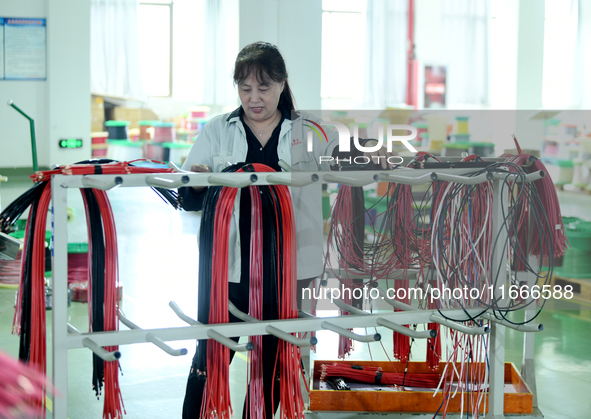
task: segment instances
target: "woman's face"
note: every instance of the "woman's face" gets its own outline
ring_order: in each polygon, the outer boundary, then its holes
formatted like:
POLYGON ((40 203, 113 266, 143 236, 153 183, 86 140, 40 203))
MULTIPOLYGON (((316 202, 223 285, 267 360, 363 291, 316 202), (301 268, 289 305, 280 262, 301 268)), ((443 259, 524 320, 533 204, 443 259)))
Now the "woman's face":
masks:
POLYGON ((254 121, 260 122, 275 118, 279 99, 284 87, 284 82, 279 83, 269 79, 265 82, 259 83, 255 74, 251 73, 242 83, 238 85, 238 89, 242 107, 247 118, 254 121))

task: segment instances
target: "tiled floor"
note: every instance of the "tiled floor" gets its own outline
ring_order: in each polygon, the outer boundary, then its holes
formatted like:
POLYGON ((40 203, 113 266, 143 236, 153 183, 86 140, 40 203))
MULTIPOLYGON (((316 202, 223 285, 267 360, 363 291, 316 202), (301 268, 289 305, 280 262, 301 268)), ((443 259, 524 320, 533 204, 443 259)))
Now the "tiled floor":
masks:
MULTIPOLYGON (((123 310, 130 319, 142 327, 166 327, 184 325, 167 305, 173 299, 189 315, 196 313, 197 278, 197 253, 196 232, 200 218, 195 214, 176 212, 148 189, 119 188, 109 192, 116 219, 119 240, 121 281, 123 285, 123 310)), ((576 311, 544 311, 539 318, 546 328, 536 339, 536 372, 540 408, 547 418, 556 419, 591 418, 591 310, 576 311)), ((180 418, 185 385, 195 344, 191 341, 171 342, 174 348, 187 347, 190 355, 174 358, 149 343, 122 346, 121 366, 123 375, 119 377, 128 418, 180 418)), ((68 393, 70 419, 102 418, 102 400, 98 402, 91 388, 91 352, 85 348, 69 351, 69 389, 58 389, 68 393)), ((14 309, 14 290, 0 289, 0 349, 13 355, 18 354, 18 337, 10 334, 14 309)), ((231 367, 231 394, 236 417, 240 418, 245 390, 246 362, 244 356, 237 356, 231 367)), ((69 201, 77 213, 69 226, 70 242, 83 241, 85 232, 84 218, 81 203, 74 190, 69 201)), ((506 353, 508 361, 515 362, 520 368, 523 334, 507 329, 506 353)), ((336 359, 337 336, 329 332, 320 332, 317 359, 336 359)), ((83 332, 88 326, 87 305, 74 302, 69 309, 69 322, 83 332)), ((588 215, 588 200, 574 202, 568 197, 564 215, 588 215)), ((3 206, 7 205, 26 185, 22 183, 17 185, 4 184, 1 189, 3 206)), ((368 345, 358 345, 352 359, 370 359, 368 345)), ((380 344, 374 342, 370 347, 373 359, 385 360, 386 356, 380 344)), ((417 346, 413 352, 414 360, 424 359, 424 349, 417 346)), ((391 340, 385 331, 383 342, 387 352, 391 353, 391 340)), ((48 312, 48 333, 51 329, 50 312, 48 312)))

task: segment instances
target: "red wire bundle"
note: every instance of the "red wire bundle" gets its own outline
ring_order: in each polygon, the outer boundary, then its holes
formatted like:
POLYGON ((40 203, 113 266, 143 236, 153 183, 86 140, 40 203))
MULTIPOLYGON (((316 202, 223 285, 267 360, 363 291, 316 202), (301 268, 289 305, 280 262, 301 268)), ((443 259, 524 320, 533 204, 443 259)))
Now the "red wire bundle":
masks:
MULTIPOLYGON (((409 290, 409 281, 407 275, 407 271, 412 265, 414 261, 411 255, 411 250, 416 248, 416 242, 414 232, 412 191, 410 185, 396 185, 398 202, 393 203, 393 223, 391 237, 393 242, 394 268, 403 270, 403 279, 395 279, 395 289, 409 290)), ((397 332, 393 332, 393 355, 402 362, 408 361, 410 356, 410 340, 408 336, 397 332)), ((404 292, 405 298, 399 299, 403 303, 409 304, 408 292, 404 292)))
MULTIPOLYGON (((410 357, 410 341, 409 337, 403 334, 393 331, 393 354, 395 358, 402 362, 407 362, 410 357)), ((397 279, 395 282, 395 288, 397 289, 402 288, 408 291, 408 279, 402 280, 397 279)), ((409 304, 409 297, 402 299, 402 302, 409 304)), ((402 311, 397 309, 396 309, 393 311, 402 311)), ((405 327, 409 327, 406 324, 405 327)))
POLYGON ((361 367, 348 364, 343 364, 335 363, 333 364, 322 364, 322 370, 320 380, 325 382, 326 378, 335 377, 339 377, 360 383, 377 384, 392 385, 409 387, 432 388, 436 388, 441 378, 438 374, 383 372, 381 368, 377 367, 365 366, 361 367))
MULTIPOLYGON (((28 357, 28 363, 41 374, 46 375, 46 330, 45 307, 45 236, 47 215, 51 194, 51 188, 48 184, 43 191, 39 200, 36 212, 36 221, 32 220, 32 210, 29 214, 28 223, 35 226, 33 234, 32 255, 23 254, 19 291, 13 324, 13 333, 20 334, 22 314, 25 309, 23 299, 25 291, 24 274, 26 259, 31 258, 31 270, 30 274, 31 286, 31 294, 29 311, 31 328, 29 337, 30 343, 28 357)), ((45 415, 45 387, 42 388, 43 394, 41 400, 37 399, 32 401, 38 415, 45 415)), ((25 234, 25 244, 30 241, 28 228, 25 234)))
MULTIPOLYGON (((216 209, 214 228, 213 253, 210 308, 209 317, 210 324, 223 323, 228 323, 229 319, 228 302, 228 246, 230 226, 235 199, 238 189, 234 188, 222 188, 216 209)), ((229 390, 229 348, 211 339, 207 343, 207 373, 208 378, 204 392, 202 417, 212 419, 216 418, 223 419, 228 418, 233 414, 229 390)))
MULTIPOLYGON (((431 370, 435 371, 439 369, 439 364, 441 356, 441 349, 440 326, 438 323, 428 323, 427 328, 430 330, 434 330, 437 332, 437 336, 434 338, 427 338, 427 347, 426 362, 428 366, 431 370)), ((432 307, 428 307, 431 309, 435 308, 435 304, 432 304, 432 307)))
MULTIPOLYGON (((272 185, 278 199, 275 203, 275 212, 282 215, 275 218, 277 231, 281 231, 282 235, 277 235, 277 248, 283 251, 277 253, 277 266, 283 268, 278 270, 279 314, 279 319, 293 319, 298 317, 296 301, 297 282, 297 249, 296 242, 295 219, 289 188, 284 185, 272 185)), ((303 410, 304 405, 300 387, 301 355, 299 348, 283 340, 279 340, 274 375, 279 365, 280 397, 280 417, 287 419, 298 419, 304 417, 303 410)), ((259 172, 269 172, 273 170, 267 166, 260 164, 253 164, 254 169, 259 172)))
MULTIPOLYGON (((554 244, 553 255, 558 257, 563 256, 568 243, 562 218, 557 193, 554 185, 545 166, 541 160, 527 154, 519 154, 514 156, 505 155, 508 161, 523 166, 528 162, 533 160, 528 172, 532 173, 541 170, 545 172, 547 176, 533 182, 535 188, 540 200, 540 205, 545 211, 547 215, 550 231, 547 232, 542 229, 533 228, 531 232, 531 245, 529 248, 529 253, 539 257, 540 259, 548 255, 547 249, 539 247, 541 242, 540 235, 551 235, 554 244)), ((524 199, 524 208, 522 212, 523 217, 520 221, 521 228, 518 232, 518 237, 523 249, 527 249, 526 245, 529 230, 528 221, 526 216, 530 210, 526 200, 524 199)))
MULTIPOLYGON (((259 320, 263 320, 263 253, 262 236, 263 230, 261 220, 261 200, 259 188, 251 186, 249 189, 252 207, 251 212, 250 257, 249 306, 249 314, 259 320)), ((265 409, 263 383, 263 351, 262 349, 263 339, 261 335, 249 337, 249 339, 254 345, 254 349, 249 352, 249 373, 247 399, 246 408, 248 409, 250 418, 265 418, 265 409)))
MULTIPOLYGON (((348 277, 349 267, 354 267, 358 270, 362 270, 365 265, 365 259, 359 256, 363 254, 363 243, 358 243, 354 233, 352 234, 354 221, 353 217, 352 196, 352 187, 345 185, 340 185, 336 200, 331 210, 330 219, 332 224, 328 234, 328 247, 332 244, 334 249, 342 256, 339 260, 339 268, 345 272, 345 277, 338 274, 329 262, 330 269, 340 281, 343 287, 350 290, 358 286, 348 277)), ((339 334, 338 358, 343 359, 350 355, 353 348, 353 344, 352 340, 339 334)), ((341 299, 347 304, 351 304, 351 297, 347 291, 341 299)), ((339 310, 339 315, 342 316, 351 314, 344 310, 339 310)), ((329 260, 329 247, 325 257, 329 260)))
MULTIPOLYGON (((297 281, 297 268, 295 220, 291 199, 288 187, 283 185, 276 185, 275 189, 278 199, 276 210, 281 212, 282 225, 277 224, 277 230, 282 232, 283 243, 277 243, 284 252, 278 253, 278 266, 284 267, 279 272, 278 284, 279 294, 279 319, 293 319, 298 317, 296 301, 297 281), (281 256, 283 261, 279 260, 281 256)), ((304 405, 300 388, 301 354, 299 348, 281 339, 278 344, 278 350, 275 371, 279 362, 279 379, 281 383, 280 394, 280 417, 286 419, 298 419, 304 417, 303 410, 304 405)), ((253 165, 258 169, 257 165, 253 165)))
MULTIPOLYGON (((79 175, 88 174, 171 173, 172 169, 159 169, 132 166, 132 162, 99 165, 89 164, 69 165, 50 171, 38 172, 31 176, 40 185, 26 192, 26 200, 18 204, 22 206, 21 213, 25 208, 24 203, 31 205, 25 237, 25 249, 22 254, 20 270, 19 291, 13 324, 13 333, 21 335, 19 358, 29 363, 42 374, 46 372, 45 272, 45 235, 47 215, 51 194, 51 186, 49 182, 53 174, 79 175)), ((102 310, 103 326, 100 331, 118 331, 118 282, 117 249, 115 226, 111 208, 105 191, 92 190, 98 204, 101 220, 100 227, 101 237, 104 237, 104 266, 95 266, 89 258, 88 265, 84 261, 87 255, 70 255, 69 280, 80 281, 89 278, 90 267, 99 271, 104 270, 104 300, 93 310, 102 310)), ((105 362, 98 379, 97 394, 104 381, 105 401, 103 415, 105 419, 116 419, 122 417, 124 410, 118 380, 118 362, 105 362)), ((43 396, 33 400, 38 415, 45 415, 45 388, 43 388, 43 396)), ((89 288, 89 318, 91 327, 94 331, 92 311, 93 306, 89 288)), ((86 196, 85 198, 87 217, 90 221, 86 196)), ((109 351, 117 350, 117 346, 105 348, 109 351)), ((92 247, 89 239, 89 253, 92 254, 92 247)), ((14 214, 9 218, 17 219, 14 214)), ((91 230, 89 221, 89 235, 91 230)))
MULTIPOLYGON (((116 229, 112 209, 105 191, 95 190, 95 194, 101 211, 105 244, 105 271, 104 294, 104 310, 103 331, 114 331, 119 330, 118 301, 118 253, 116 229)), ((123 417, 124 408, 118 378, 118 361, 104 362, 104 396, 103 419, 118 419, 123 417)), ((118 346, 108 346, 104 348, 109 352, 118 350, 118 346)), ((93 300, 89 297, 89 310, 93 300)))
MULTIPOLYGON (((142 159, 125 162, 116 162, 98 165, 94 164, 78 164, 62 166, 53 170, 43 171, 39 171, 30 176, 34 182, 40 182, 49 181, 52 175, 60 174, 67 175, 111 174, 154 173, 172 173, 175 169, 165 168, 143 167, 134 166, 131 164, 140 161, 147 161, 142 159)), ((161 162, 155 162, 159 163, 165 164, 161 162)))
POLYGON ((84 282, 88 281, 89 272, 88 267, 88 253, 68 253, 68 283, 73 283, 84 282))
MULTIPOLYGON (((275 211, 281 217, 274 217, 276 230, 282 233, 277 235, 277 257, 278 275, 277 282, 280 319, 297 318, 297 311, 295 302, 296 280, 297 276, 296 265, 295 221, 291 199, 287 186, 278 185, 272 186, 276 197, 273 203, 275 211)), ((217 201, 214 224, 209 320, 210 324, 229 322, 228 307, 228 249, 229 231, 237 189, 224 187, 221 191, 217 201)), ((229 390, 229 349, 215 341, 207 340, 207 382, 204 390, 201 417, 221 419, 229 418, 232 413, 229 390)), ((300 389, 299 375, 301 363, 299 348, 279 339, 274 375, 278 373, 281 386, 280 391, 281 417, 289 419, 303 418, 303 401, 300 389)), ((251 215, 251 244, 261 249, 251 253, 251 288, 249 292, 252 299, 249 303, 251 314, 258 318, 262 318, 262 272, 261 199, 258 187, 250 187, 253 208, 251 215)), ((248 404, 247 408, 258 417, 262 417, 259 412, 264 412, 264 401, 262 401, 262 352, 255 349, 251 355, 248 404)), ((259 164, 252 164, 255 171, 273 171, 269 167, 259 164)), ((257 343, 260 337, 253 337, 252 342, 257 343)))

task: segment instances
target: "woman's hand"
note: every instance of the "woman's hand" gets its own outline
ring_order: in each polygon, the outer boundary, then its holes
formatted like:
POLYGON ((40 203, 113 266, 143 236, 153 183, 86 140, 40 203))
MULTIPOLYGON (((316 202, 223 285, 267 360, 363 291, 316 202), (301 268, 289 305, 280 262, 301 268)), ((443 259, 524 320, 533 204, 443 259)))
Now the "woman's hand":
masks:
MULTIPOLYGON (((204 173, 211 172, 211 167, 205 164, 195 164, 191 166, 190 171, 198 173, 204 173)), ((192 188, 196 191, 200 191, 204 190, 207 186, 192 186, 192 188)))
MULTIPOLYGON (((373 152, 365 152, 364 156, 369 158, 373 163, 381 165, 382 169, 392 169, 395 163, 391 162, 396 160, 387 161, 389 158, 397 155, 392 152, 387 152, 386 148, 383 147, 378 150, 373 152)), ((378 144, 377 140, 370 140, 365 143, 363 147, 372 147, 378 144)))

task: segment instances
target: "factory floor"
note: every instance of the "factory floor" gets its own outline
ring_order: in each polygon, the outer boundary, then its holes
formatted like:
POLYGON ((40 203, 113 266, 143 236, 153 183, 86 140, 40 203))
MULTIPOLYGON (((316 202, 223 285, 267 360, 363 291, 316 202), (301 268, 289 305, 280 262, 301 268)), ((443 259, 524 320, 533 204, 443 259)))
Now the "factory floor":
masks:
MULTIPOLYGON (((196 237, 199 220, 198 214, 177 212, 147 188, 119 188, 109 192, 117 224, 120 255, 120 276, 123 287, 122 309, 133 322, 144 328, 184 326, 167 305, 172 299, 188 314, 194 317, 196 312, 198 253, 196 237)), ((543 311, 537 319, 546 326, 544 331, 536 335, 536 373, 539 407, 546 418, 557 419, 589 418, 591 409, 591 306, 588 310, 572 311, 543 311)), ((128 418, 180 418, 187 376, 195 346, 195 341, 178 341, 170 343, 173 348, 188 348, 187 356, 172 357, 150 343, 121 346, 121 375, 119 379, 128 418)), ((68 389, 57 389, 68 396, 68 418, 85 419, 102 417, 102 399, 98 401, 91 387, 91 352, 87 349, 69 350, 68 389)), ((11 334, 16 290, 0 288, 0 349, 14 356, 18 355, 18 337, 11 334)), ((246 386, 246 357, 239 353, 230 367, 231 393, 235 416, 240 419, 246 386)), ((357 344, 353 359, 385 360, 392 351, 390 333, 383 331, 383 349, 381 343, 357 344)), ((74 219, 69 223, 69 242, 85 241, 84 215, 78 191, 71 191, 68 204, 75 209, 74 219)), ((338 337, 329 331, 318 333, 319 344, 315 359, 337 359, 338 337)), ((509 329, 506 335, 506 360, 521 366, 523 334, 509 329)), ((583 216, 588 213, 590 199, 565 195, 564 215, 583 216)), ((82 332, 88 329, 87 304, 73 303, 69 310, 69 322, 82 332)), ((22 192, 28 184, 24 182, 1 185, 3 207, 22 192)), ((424 349, 418 346, 413 349, 413 360, 424 360, 424 349)), ((51 312, 48 310, 48 338, 51 339, 51 312)), ((48 373, 51 374, 51 352, 48 356, 48 373)), ((335 315, 336 311, 324 311, 321 315, 335 315)))

